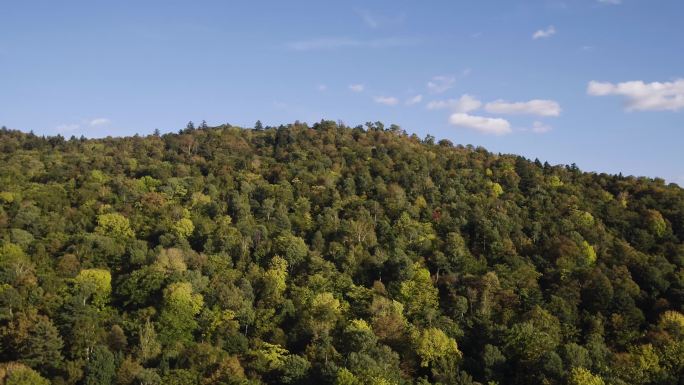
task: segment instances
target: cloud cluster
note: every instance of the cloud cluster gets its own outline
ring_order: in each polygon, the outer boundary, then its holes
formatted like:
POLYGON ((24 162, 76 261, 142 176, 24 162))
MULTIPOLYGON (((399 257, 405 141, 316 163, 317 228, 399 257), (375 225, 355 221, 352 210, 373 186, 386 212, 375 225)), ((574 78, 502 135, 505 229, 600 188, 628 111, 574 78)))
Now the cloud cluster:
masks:
MULTIPOLYGON (((530 115, 542 117, 558 117, 561 113, 561 108, 559 103, 553 100, 539 99, 534 99, 526 101, 512 102, 500 99, 485 103, 470 94, 463 94, 459 98, 431 100, 424 104, 425 108, 429 110, 448 110, 450 114, 448 120, 450 125, 470 129, 484 134, 503 135, 512 133, 514 129, 508 120, 500 116, 483 116, 472 112, 482 109, 489 114, 506 115, 530 115)), ((423 94, 417 94, 411 97, 402 100, 396 96, 382 95, 372 97, 375 103, 387 106, 396 106, 401 103, 406 106, 413 106, 423 103, 423 94)), ((426 85, 427 90, 434 94, 445 92, 453 87, 456 80, 454 76, 441 75, 433 77, 426 85)), ((535 121, 530 128, 518 128, 518 131, 524 131, 542 134, 551 131, 552 127, 540 121, 535 121)), ((361 84, 352 84, 348 88, 355 92, 361 92, 366 88, 361 84)))
POLYGON ((625 98, 625 106, 628 111, 676 111, 684 109, 684 79, 679 79, 671 82, 658 82, 646 83, 642 81, 631 81, 614 84, 615 83, 594 81, 589 82, 587 89, 588 94, 594 96, 621 96, 625 98))
MULTIPOLYGON (((449 124, 470 129, 486 134, 503 135, 513 132, 510 121, 499 117, 489 117, 474 115, 470 113, 481 108, 483 104, 479 99, 465 93, 458 99, 434 100, 427 103, 426 108, 431 110, 448 109, 452 112, 449 118, 449 124)), ((512 103, 500 100, 484 104, 485 112, 500 114, 526 114, 542 116, 558 116, 561 111, 560 105, 555 101, 534 99, 526 102, 516 102, 512 103)), ((524 131, 531 131, 535 133, 546 133, 552 129, 549 125, 536 121, 531 129, 524 131)))
POLYGON ((533 33, 532 38, 533 39, 535 40, 544 38, 548 38, 556 34, 556 30, 554 26, 550 26, 545 29, 537 30, 537 31, 533 33))
POLYGON ((555 117, 560 115, 561 109, 559 103, 549 100, 534 99, 526 102, 509 102, 502 100, 498 100, 486 104, 485 109, 487 112, 501 114, 525 114, 541 116, 551 116, 555 117))

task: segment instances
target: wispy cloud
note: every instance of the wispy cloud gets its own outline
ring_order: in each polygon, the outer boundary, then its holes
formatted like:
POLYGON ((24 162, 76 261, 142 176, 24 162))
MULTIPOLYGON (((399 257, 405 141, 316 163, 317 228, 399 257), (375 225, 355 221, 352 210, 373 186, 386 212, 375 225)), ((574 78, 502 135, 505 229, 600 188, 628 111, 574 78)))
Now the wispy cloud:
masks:
POLYGON ((327 85, 323 84, 319 84, 317 87, 318 91, 323 92, 327 90, 328 89, 327 85))
POLYGON ((374 96, 374 101, 379 104, 382 104, 388 106, 394 106, 398 104, 399 103, 399 99, 395 97, 389 96, 376 96, 375 98, 374 96))
POLYGON ((598 0, 599 3, 603 4, 614 5, 618 5, 622 4, 622 0, 598 0))
POLYGON ((593 81, 589 82, 587 89, 588 94, 594 96, 608 96, 610 95, 621 96, 625 98, 625 106, 628 111, 678 111, 684 108, 684 79, 678 79, 671 82, 658 82, 646 83, 642 81, 631 81, 614 84, 609 82, 603 82, 593 81))
POLYGON ((397 24, 401 23, 405 20, 406 16, 404 13, 394 16, 382 15, 374 13, 367 9, 356 9, 355 11, 365 25, 370 28, 375 29, 391 24, 397 24))
POLYGON ((405 104, 409 106, 417 104, 422 102, 423 98, 423 95, 419 94, 412 97, 405 101, 405 104))
POLYGON ((485 109, 487 112, 501 114, 525 114, 543 116, 559 116, 561 112, 561 107, 556 101, 535 99, 525 102, 509 102, 502 100, 498 100, 486 104, 485 109))
POLYGON ((407 46, 417 44, 418 40, 409 38, 386 38, 365 40, 342 37, 330 37, 326 38, 316 38, 285 43, 285 47, 290 50, 299 51, 332 50, 346 48, 385 48, 407 46))
POLYGON ((432 110, 445 109, 449 109, 455 112, 467 113, 478 109, 482 106, 482 102, 474 97, 468 94, 464 94, 458 99, 438 100, 430 101, 426 106, 426 108, 432 110))
POLYGON ((546 133, 552 130, 551 126, 539 121, 535 121, 532 126, 531 131, 535 133, 540 134, 546 133))
POLYGON ((101 117, 99 118, 85 119, 81 119, 79 123, 67 123, 61 124, 55 127, 55 130, 59 133, 63 134, 85 129, 102 127, 111 124, 111 120, 107 118, 101 117))
POLYGON ((353 85, 349 85, 348 87, 351 91, 359 93, 364 91, 365 89, 365 85, 363 84, 351 84, 353 85))
POLYGON ((512 132, 510 124, 507 120, 499 118, 494 118, 471 115, 466 113, 454 113, 449 118, 449 123, 454 126, 468 128, 485 134, 502 135, 508 134, 512 132))
POLYGON ((366 10, 356 10, 357 13, 360 17, 365 25, 371 28, 377 28, 380 26, 380 22, 374 17, 370 11, 366 10))
POLYGON ((430 92, 435 93, 442 93, 450 89, 454 86, 455 80, 456 80, 454 76, 446 75, 441 75, 439 76, 435 76, 427 83, 427 87, 430 92))
POLYGON ((92 127, 103 126, 111 123, 111 121, 107 118, 96 118, 89 121, 89 125, 92 127))
POLYGON ((556 30, 554 26, 552 26, 554 25, 550 26, 545 29, 540 29, 533 33, 532 38, 533 39, 535 40, 545 38, 549 38, 554 35, 555 35, 557 31, 556 30))

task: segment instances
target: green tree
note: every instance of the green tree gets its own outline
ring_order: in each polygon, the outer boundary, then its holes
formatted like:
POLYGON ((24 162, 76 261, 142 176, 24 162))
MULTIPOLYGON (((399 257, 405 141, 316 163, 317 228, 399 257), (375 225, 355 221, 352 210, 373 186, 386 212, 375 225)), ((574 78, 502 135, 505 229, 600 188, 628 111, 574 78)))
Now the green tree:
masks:
POLYGON ((49 318, 40 315, 35 323, 31 325, 25 338, 17 348, 17 352, 21 361, 32 367, 39 368, 45 374, 52 370, 60 368, 62 360, 61 350, 63 346, 63 341, 57 329, 49 318))
POLYGON ((144 363, 154 359, 161 353, 161 346, 158 340, 156 331, 153 324, 148 318, 145 323, 139 327, 138 333, 139 337, 139 359, 144 363))
POLYGON ((112 385, 116 373, 116 369, 114 356, 106 346, 100 345, 94 348, 94 350, 86 368, 84 382, 85 385, 112 385))
POLYGON ((289 234, 285 234, 276 238, 274 246, 276 252, 284 257, 290 266, 297 266, 304 261, 308 253, 308 247, 302 238, 289 234))

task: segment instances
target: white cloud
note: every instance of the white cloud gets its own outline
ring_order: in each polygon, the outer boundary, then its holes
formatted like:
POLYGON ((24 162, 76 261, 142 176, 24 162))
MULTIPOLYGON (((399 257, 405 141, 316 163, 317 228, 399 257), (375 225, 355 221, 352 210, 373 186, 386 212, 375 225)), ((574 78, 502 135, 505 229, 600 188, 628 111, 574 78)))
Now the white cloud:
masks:
POLYGON ((622 3, 622 0, 598 0, 599 3, 611 5, 618 5, 622 3))
POLYGON ((438 100, 432 101, 427 104, 426 108, 431 110, 444 109, 449 109, 455 112, 467 113, 476 110, 482 106, 482 103, 477 99, 467 94, 464 94, 458 99, 438 100))
POLYGON ((285 47, 292 50, 297 51, 331 50, 343 48, 382 48, 404 46, 416 44, 416 39, 394 38, 389 38, 366 40, 360 40, 341 37, 333 37, 331 38, 317 38, 286 43, 285 47))
POLYGON ((388 106, 394 106, 398 104, 399 102, 398 98, 394 97, 382 96, 378 96, 374 97, 374 102, 388 106))
POLYGON ((319 84, 317 87, 318 90, 322 92, 327 90, 328 89, 327 85, 323 84, 319 84))
POLYGON ((408 105, 414 105, 419 103, 422 102, 423 98, 423 95, 419 94, 413 97, 406 100, 405 104, 408 105))
POLYGON ((512 132, 510 124, 507 120, 499 118, 493 118, 471 115, 464 113, 454 113, 449 118, 449 123, 455 126, 468 128, 485 134, 504 135, 512 132))
POLYGON ((526 114, 542 116, 559 116, 561 112, 561 107, 556 101, 535 99, 525 102, 509 102, 502 100, 498 100, 485 104, 485 110, 491 113, 506 114, 526 114))
POLYGON ((594 96, 604 96, 613 95, 622 96, 626 99, 625 106, 628 111, 662 111, 666 110, 673 111, 684 109, 684 79, 678 79, 671 82, 659 82, 645 83, 642 81, 631 81, 614 84, 609 82, 604 82, 592 81, 588 83, 587 94, 594 96))
POLYGON ((535 121, 531 130, 531 131, 535 133, 540 134, 546 133, 552 130, 552 127, 544 123, 539 121, 535 121))
POLYGON ((353 84, 348 86, 349 89, 354 92, 363 92, 365 88, 364 84, 353 84))
POLYGON ((452 76, 443 75, 439 76, 435 76, 427 83, 427 87, 430 92, 435 93, 442 93, 453 87, 456 79, 452 76))
POLYGON ((556 34, 556 30, 554 26, 549 26, 549 27, 545 29, 537 30, 531 37, 535 40, 542 38, 548 38, 556 34))

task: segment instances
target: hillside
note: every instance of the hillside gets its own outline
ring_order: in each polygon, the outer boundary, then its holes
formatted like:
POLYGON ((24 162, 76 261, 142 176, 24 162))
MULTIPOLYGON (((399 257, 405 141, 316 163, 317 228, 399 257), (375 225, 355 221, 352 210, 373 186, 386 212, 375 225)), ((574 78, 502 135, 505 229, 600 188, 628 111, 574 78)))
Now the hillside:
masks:
POLYGON ((241 130, 231 126, 188 128, 176 134, 97 139, 44 137, 3 129, 0 136, 0 384, 221 384, 684 384, 684 188, 658 180, 581 172, 576 166, 554 166, 512 155, 497 155, 480 148, 408 136, 394 125, 387 130, 379 123, 353 128, 325 122, 241 130))

